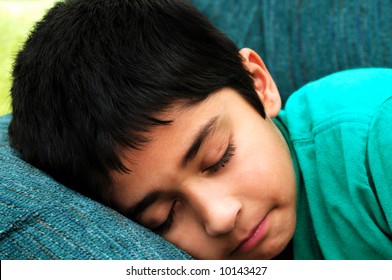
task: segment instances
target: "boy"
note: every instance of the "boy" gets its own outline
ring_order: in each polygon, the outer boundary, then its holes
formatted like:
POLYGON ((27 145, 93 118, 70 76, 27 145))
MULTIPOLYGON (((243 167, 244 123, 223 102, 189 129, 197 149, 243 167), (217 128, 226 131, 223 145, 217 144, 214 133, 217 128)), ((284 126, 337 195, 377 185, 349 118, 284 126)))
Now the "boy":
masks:
POLYGON ((294 258, 321 259, 392 258, 392 212, 391 165, 388 161, 392 152, 388 128, 391 122, 392 71, 384 69, 358 70, 334 75, 305 87, 295 94, 282 112, 279 93, 261 58, 251 49, 240 50, 185 1, 70 0, 56 5, 36 27, 17 58, 12 89, 13 118, 9 130, 12 144, 25 160, 48 173, 60 182, 115 209, 152 230, 198 259, 267 259, 294 254, 294 258))

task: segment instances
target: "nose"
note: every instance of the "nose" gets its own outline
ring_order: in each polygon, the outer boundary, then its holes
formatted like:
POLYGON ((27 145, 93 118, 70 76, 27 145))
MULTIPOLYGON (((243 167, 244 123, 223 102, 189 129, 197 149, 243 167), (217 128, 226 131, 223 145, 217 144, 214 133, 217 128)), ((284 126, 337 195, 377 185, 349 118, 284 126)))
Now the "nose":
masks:
POLYGON ((213 187, 212 188, 214 189, 208 188, 212 186, 203 187, 197 186, 191 190, 189 197, 191 206, 201 221, 207 234, 211 236, 218 236, 229 232, 234 229, 236 221, 241 210, 242 206, 241 202, 234 196, 229 194, 230 193, 220 191, 213 187))

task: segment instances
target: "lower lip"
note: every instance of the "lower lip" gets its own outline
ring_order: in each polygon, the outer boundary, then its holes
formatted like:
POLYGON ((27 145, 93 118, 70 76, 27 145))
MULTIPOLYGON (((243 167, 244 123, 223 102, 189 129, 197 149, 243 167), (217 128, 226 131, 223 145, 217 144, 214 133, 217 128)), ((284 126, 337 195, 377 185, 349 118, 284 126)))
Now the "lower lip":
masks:
POLYGON ((265 217, 251 234, 249 238, 248 238, 242 243, 238 249, 239 249, 239 251, 245 252, 249 251, 255 247, 260 241, 263 237, 265 233, 266 223, 266 219, 265 217))

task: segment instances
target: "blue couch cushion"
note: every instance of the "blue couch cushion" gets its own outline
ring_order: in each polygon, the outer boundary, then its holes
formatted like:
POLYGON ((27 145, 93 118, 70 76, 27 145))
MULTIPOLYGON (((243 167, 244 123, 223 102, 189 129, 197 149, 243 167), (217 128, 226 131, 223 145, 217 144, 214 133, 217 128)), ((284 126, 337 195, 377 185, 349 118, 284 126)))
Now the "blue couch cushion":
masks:
POLYGON ((47 175, 20 159, 15 151, 10 147, 7 132, 11 115, 0 117, 0 259, 143 259, 189 259, 189 256, 150 231, 136 224, 114 211, 71 190, 56 182, 47 175))
POLYGON ((249 1, 227 0, 191 0, 192 3, 208 17, 241 48, 246 47, 252 48, 260 54, 276 83, 282 96, 282 100, 286 101, 290 94, 307 83, 337 71, 361 67, 392 67, 392 1, 388 0, 357 1, 347 0, 310 1, 296 0, 269 0, 249 1))

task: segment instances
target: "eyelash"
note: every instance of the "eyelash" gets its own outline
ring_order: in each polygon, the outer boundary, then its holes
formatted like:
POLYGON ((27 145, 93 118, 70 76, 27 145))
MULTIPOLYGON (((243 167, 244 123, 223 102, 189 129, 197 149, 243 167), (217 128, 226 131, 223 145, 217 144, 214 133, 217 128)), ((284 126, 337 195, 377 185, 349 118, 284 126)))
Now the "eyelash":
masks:
POLYGON ((153 232, 158 233, 156 234, 162 235, 167 232, 170 228, 172 224, 174 219, 173 218, 176 210, 177 202, 178 201, 174 201, 167 218, 162 224, 157 227, 153 229, 153 232))
POLYGON ((202 169, 202 173, 207 172, 212 173, 210 174, 218 172, 221 168, 223 168, 228 164, 235 152, 235 148, 234 144, 230 143, 229 144, 224 154, 220 160, 218 162, 211 166, 203 170, 202 169))
MULTIPOLYGON (((211 166, 203 170, 202 173, 207 172, 211 173, 215 173, 219 171, 220 169, 225 167, 228 164, 235 152, 235 148, 234 144, 230 143, 229 144, 224 154, 218 162, 211 166)), ((156 234, 162 235, 167 232, 170 228, 174 220, 174 216, 177 206, 177 201, 174 201, 167 218, 163 223, 154 229, 153 230, 156 234)))

